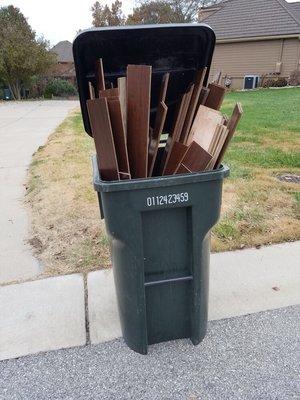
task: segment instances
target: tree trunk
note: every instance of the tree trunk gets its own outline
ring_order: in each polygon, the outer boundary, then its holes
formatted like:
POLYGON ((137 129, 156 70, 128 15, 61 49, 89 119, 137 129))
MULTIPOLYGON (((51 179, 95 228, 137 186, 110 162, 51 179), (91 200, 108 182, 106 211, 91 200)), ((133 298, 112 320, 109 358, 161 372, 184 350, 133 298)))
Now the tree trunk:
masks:
POLYGON ((20 85, 19 81, 17 79, 17 81, 9 83, 8 85, 11 92, 14 100, 21 100, 20 85))

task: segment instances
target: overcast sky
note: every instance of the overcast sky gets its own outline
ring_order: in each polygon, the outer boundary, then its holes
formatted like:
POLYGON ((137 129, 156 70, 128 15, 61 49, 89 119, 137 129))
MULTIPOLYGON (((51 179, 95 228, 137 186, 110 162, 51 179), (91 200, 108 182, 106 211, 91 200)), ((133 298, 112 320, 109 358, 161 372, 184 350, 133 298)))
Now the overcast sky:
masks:
MULTIPOLYGON (((5 6, 11 4, 19 8, 38 35, 42 35, 48 40, 50 40, 52 46, 62 40, 67 40, 72 41, 78 30, 90 27, 92 22, 92 18, 90 9, 95 0, 9 0, 0 0, 0 6, 5 6)), ((127 15, 132 9, 135 4, 135 0, 123 0, 123 10, 127 15)), ((107 4, 111 4, 111 0, 105 0, 100 3, 107 4)))

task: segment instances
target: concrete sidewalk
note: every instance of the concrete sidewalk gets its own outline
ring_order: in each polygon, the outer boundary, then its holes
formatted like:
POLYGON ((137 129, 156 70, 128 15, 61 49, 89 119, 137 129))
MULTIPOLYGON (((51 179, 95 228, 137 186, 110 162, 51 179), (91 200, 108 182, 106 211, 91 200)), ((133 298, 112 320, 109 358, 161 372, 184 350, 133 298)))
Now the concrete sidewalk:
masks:
POLYGON ((39 146, 45 144, 48 136, 65 118, 70 110, 79 105, 77 101, 26 101, 22 102, 8 102, 0 104, 0 184, 1 188, 0 205, 1 212, 0 217, 0 284, 20 279, 28 279, 33 277, 41 271, 37 260, 33 257, 29 248, 24 242, 27 235, 28 226, 27 215, 23 205, 25 190, 24 185, 26 178, 26 172, 32 156, 39 146))
POLYGON ((203 342, 197 346, 193 346, 189 340, 179 340, 151 346, 148 356, 143 356, 130 350, 121 339, 102 344, 52 352, 0 362, 0 399, 7 400, 96 400, 276 400, 299 400, 299 360, 300 332, 299 307, 287 308, 218 321, 209 322, 207 335, 203 342))
MULTIPOLYGON (((209 310, 209 320, 215 320, 284 307, 300 303, 300 241, 296 242, 275 245, 258 249, 249 249, 215 254, 211 254, 210 271, 209 310)), ((92 343, 98 343, 121 336, 112 270, 103 270, 90 273, 88 277, 88 295, 90 336, 92 343)))

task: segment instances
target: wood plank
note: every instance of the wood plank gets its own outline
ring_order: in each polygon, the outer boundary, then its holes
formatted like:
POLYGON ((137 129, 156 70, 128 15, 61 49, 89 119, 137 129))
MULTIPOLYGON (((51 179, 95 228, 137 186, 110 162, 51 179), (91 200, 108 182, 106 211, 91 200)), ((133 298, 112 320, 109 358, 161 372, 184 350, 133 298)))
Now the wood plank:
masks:
POLYGON ((205 106, 213 109, 218 110, 220 109, 224 99, 226 92, 226 88, 220 85, 213 83, 208 84, 208 88, 210 91, 206 100, 205 105, 205 106))
POLYGON ((209 153, 198 144, 196 142, 192 142, 185 154, 180 164, 175 172, 177 174, 184 173, 187 169, 192 172, 197 172, 204 171, 207 165, 213 157, 209 153))
POLYGON ((182 116, 186 105, 187 93, 185 93, 178 104, 171 132, 168 137, 160 165, 159 171, 160 175, 163 175, 166 166, 168 162, 169 156, 173 146, 174 142, 179 140, 181 130, 182 116))
POLYGON ((100 90, 99 93, 99 97, 102 98, 107 97, 105 98, 118 97, 119 95, 119 89, 117 88, 110 88, 112 89, 100 90))
POLYGON ((188 109, 183 127, 180 141, 183 143, 186 143, 187 138, 191 128, 193 121, 195 117, 196 109, 199 101, 199 97, 203 86, 203 82, 206 74, 207 68, 205 67, 197 72, 195 84, 194 88, 188 109))
POLYGON ((94 87, 90 81, 88 82, 89 94, 89 98, 91 99, 95 99, 95 92, 94 87))
POLYGON ((124 124, 125 134, 127 137, 127 90, 126 85, 127 87, 127 82, 126 77, 121 77, 117 79, 117 84, 119 91, 119 95, 121 107, 123 122, 124 124))
POLYGON ((190 173, 194 172, 190 170, 182 164, 180 164, 176 172, 174 173, 177 174, 182 174, 190 173))
POLYGON ((164 102, 160 102, 160 103, 157 110, 156 118, 154 128, 151 133, 151 129, 150 131, 150 140, 148 152, 148 176, 152 176, 153 170, 155 164, 156 158, 157 153, 161 135, 163 131, 164 126, 167 114, 168 108, 164 102))
POLYGON ((206 87, 203 87, 201 90, 198 103, 198 108, 200 105, 204 105, 206 101, 210 91, 211 90, 206 87))
POLYGON ((182 161, 189 147, 179 142, 175 142, 172 148, 168 162, 164 171, 163 175, 171 175, 175 173, 182 161))
POLYGON ((228 133, 226 139, 215 164, 215 168, 219 167, 221 163, 225 153, 230 141, 232 138, 243 113, 243 111, 242 107, 240 103, 237 103, 234 109, 231 117, 227 125, 228 131, 228 133))
POLYGON ((186 96, 184 102, 184 106, 182 111, 182 115, 180 116, 180 120, 179 124, 177 137, 178 137, 180 142, 183 142, 183 130, 185 119, 186 121, 187 114, 191 100, 193 93, 195 85, 196 84, 191 84, 186 94, 186 96))
POLYGON ((143 178, 147 177, 148 161, 148 136, 149 130, 150 108, 151 79, 152 67, 143 65, 129 65, 127 68, 127 142, 128 152, 131 174, 133 178, 143 178))
POLYGON ((217 146, 219 139, 223 126, 222 124, 218 124, 216 127, 216 129, 211 141, 210 145, 209 146, 208 151, 212 156, 214 151, 217 146))
POLYGON ((97 154, 98 164, 102 180, 119 180, 118 166, 114 143, 112 130, 110 120, 108 106, 106 97, 101 99, 87 100, 87 106, 91 128, 95 144, 97 154))
POLYGON ((194 141, 195 141, 202 147, 207 151, 208 151, 211 142, 215 133, 218 124, 222 124, 223 118, 222 114, 215 110, 208 108, 205 106, 201 105, 198 110, 188 138, 186 144, 189 145, 194 141))
POLYGON ((128 156, 126 140, 124 127, 122 115, 120 101, 118 97, 112 97, 107 99, 109 112, 111 123, 114 142, 118 164, 118 168, 122 173, 126 173, 130 175, 130 172, 128 156))
POLYGON ((167 73, 163 75, 161 88, 159 98, 159 105, 162 101, 163 102, 165 103, 166 99, 166 96, 169 80, 170 75, 171 74, 167 73))
POLYGON ((227 126, 221 125, 218 128, 217 138, 216 139, 213 147, 210 153, 213 157, 211 161, 209 163, 206 168, 206 170, 211 170, 214 168, 216 161, 223 146, 225 142, 228 132, 227 126))
POLYGON ((100 91, 105 90, 105 80, 104 75, 103 62, 101 58, 95 62, 95 70, 96 86, 97 96, 100 91))

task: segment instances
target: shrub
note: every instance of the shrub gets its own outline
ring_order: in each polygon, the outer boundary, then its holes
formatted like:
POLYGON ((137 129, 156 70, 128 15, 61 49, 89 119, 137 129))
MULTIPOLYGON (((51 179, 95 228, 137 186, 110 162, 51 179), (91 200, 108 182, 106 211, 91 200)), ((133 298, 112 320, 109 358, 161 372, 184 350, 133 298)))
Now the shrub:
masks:
POLYGON ((264 88, 275 87, 284 87, 288 85, 288 81, 285 78, 281 77, 277 77, 273 78, 269 78, 265 80, 264 79, 263 86, 264 88))
POLYGON ((44 95, 46 98, 51 98, 52 96, 59 97, 65 97, 72 96, 77 94, 77 91, 75 87, 69 82, 65 80, 61 79, 54 79, 50 81, 49 81, 46 86, 45 88, 44 95))
POLYGON ((293 86, 297 86, 300 85, 300 71, 296 70, 294 70, 290 75, 289 81, 289 85, 293 86))

